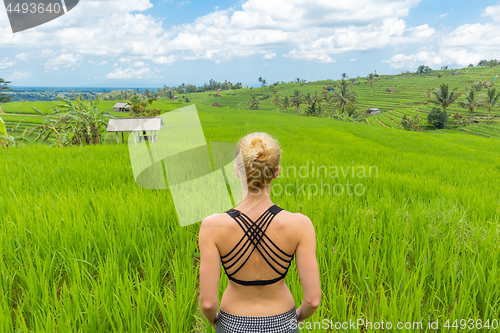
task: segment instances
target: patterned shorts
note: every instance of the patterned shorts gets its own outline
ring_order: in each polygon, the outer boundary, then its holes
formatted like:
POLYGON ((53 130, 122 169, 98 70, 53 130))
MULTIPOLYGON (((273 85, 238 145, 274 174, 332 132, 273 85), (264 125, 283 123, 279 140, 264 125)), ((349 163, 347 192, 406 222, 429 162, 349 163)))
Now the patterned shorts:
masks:
POLYGON ((296 309, 294 308, 287 312, 278 315, 257 317, 236 315, 228 313, 222 310, 219 311, 217 319, 215 323, 216 333, 294 333, 298 333, 296 309))

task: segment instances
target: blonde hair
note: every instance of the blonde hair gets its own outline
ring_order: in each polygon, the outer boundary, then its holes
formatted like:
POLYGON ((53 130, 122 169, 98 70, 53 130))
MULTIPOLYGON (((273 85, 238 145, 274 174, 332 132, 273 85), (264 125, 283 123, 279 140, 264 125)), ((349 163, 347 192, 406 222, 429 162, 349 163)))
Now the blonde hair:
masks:
MULTIPOLYGON (((279 166, 280 152, 278 142, 269 135, 269 134, 261 132, 255 132, 247 135, 240 140, 238 144, 237 154, 241 152, 246 175, 248 188, 256 190, 261 189, 270 184, 279 166)), ((241 171, 243 166, 238 166, 241 171)))

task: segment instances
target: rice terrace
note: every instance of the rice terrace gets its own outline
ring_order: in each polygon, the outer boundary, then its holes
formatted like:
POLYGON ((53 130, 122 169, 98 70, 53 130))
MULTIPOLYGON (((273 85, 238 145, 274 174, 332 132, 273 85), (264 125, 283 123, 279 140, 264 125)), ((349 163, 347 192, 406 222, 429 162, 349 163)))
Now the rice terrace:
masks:
MULTIPOLYGON (((150 190, 137 187, 131 170, 128 146, 114 133, 106 133, 108 119, 114 117, 132 117, 129 113, 112 111, 116 102, 130 103, 145 116, 155 116, 195 104, 207 142, 236 142, 246 134, 260 130, 276 137, 282 150, 282 174, 275 180, 271 198, 279 207, 310 216, 316 232, 322 299, 317 312, 305 322, 304 332, 364 331, 393 331, 397 322, 406 323, 405 331, 438 332, 460 331, 497 332, 500 324, 500 99, 488 106, 486 94, 496 87, 499 93, 499 66, 471 66, 456 70, 420 68, 418 72, 308 82, 304 80, 270 83, 259 77, 260 87, 234 87, 211 81, 206 88, 188 91, 186 86, 139 92, 116 91, 85 98, 76 95, 63 100, 1 103, 0 116, 5 124, 0 152, 0 332, 213 332, 198 308, 199 223, 180 228, 170 190, 150 190), (359 329, 336 327, 335 323, 362 322, 359 329), (372 327, 381 321, 394 324, 393 329, 372 327), (454 91, 458 95, 452 100, 446 100, 454 91), (312 326, 321 321, 326 328, 312 326)), ((297 302, 303 297, 297 270, 290 269, 286 282, 297 302)))

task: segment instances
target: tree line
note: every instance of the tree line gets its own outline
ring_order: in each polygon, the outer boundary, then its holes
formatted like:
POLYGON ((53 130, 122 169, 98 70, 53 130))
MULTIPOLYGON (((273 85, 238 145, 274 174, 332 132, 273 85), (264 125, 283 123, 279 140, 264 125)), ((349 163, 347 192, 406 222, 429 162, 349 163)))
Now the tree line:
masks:
MULTIPOLYGON (((446 111, 449 106, 456 102, 459 106, 468 110, 469 114, 468 125, 472 125, 472 118, 478 107, 484 106, 488 107, 488 118, 487 123, 491 124, 491 111, 500 101, 500 92, 497 93, 496 88, 487 85, 483 82, 479 81, 468 86, 463 93, 458 92, 459 87, 450 88, 448 84, 443 83, 438 87, 432 90, 427 91, 426 96, 430 102, 436 104, 442 108, 433 107, 427 118, 428 124, 435 128, 441 129, 445 127, 450 117, 446 111), (487 88, 486 92, 481 94, 479 93, 483 88, 487 88), (464 99, 459 100, 460 96, 464 99)), ((413 116, 405 115, 402 119, 402 127, 408 130, 421 131, 421 120, 420 115, 413 116)), ((466 125, 462 115, 458 112, 453 115, 456 125, 466 125)))
POLYGON ((166 97, 170 99, 174 99, 176 95, 186 94, 200 92, 223 90, 233 90, 242 89, 243 87, 241 82, 234 84, 229 81, 219 82, 215 80, 211 79, 208 83, 198 86, 191 84, 186 85, 184 83, 178 86, 173 86, 171 87, 164 85, 163 88, 158 88, 156 91, 147 89, 142 92, 137 88, 136 90, 131 89, 121 90, 114 90, 108 93, 101 94, 100 97, 103 100, 131 100, 133 96, 149 99, 150 98, 166 97))

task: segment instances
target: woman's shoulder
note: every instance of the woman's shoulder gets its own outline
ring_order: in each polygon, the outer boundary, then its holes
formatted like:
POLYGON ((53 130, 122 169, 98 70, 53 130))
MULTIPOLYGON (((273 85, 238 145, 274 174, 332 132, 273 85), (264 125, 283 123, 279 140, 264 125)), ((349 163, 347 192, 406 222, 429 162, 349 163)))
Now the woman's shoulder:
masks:
POLYGON ((209 216, 202 220, 201 225, 202 229, 204 227, 214 227, 223 226, 228 223, 227 222, 229 217, 228 214, 224 213, 220 213, 216 214, 213 214, 209 216))
POLYGON ((300 213, 293 213, 288 211, 284 209, 282 209, 279 214, 278 217, 280 214, 282 218, 285 218, 290 221, 293 221, 299 224, 306 224, 311 223, 311 221, 309 217, 300 213))

